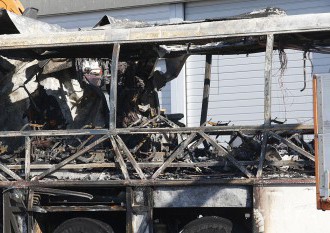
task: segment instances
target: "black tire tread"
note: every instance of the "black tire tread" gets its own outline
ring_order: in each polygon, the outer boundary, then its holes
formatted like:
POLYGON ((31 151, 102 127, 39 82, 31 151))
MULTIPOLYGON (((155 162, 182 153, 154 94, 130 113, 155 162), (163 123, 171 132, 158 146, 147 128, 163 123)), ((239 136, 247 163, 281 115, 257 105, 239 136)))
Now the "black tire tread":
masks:
POLYGON ((107 224, 101 221, 89 218, 74 218, 67 220, 61 224, 55 229, 54 233, 114 233, 113 229, 107 224))
POLYGON ((206 216, 208 217, 203 217, 192 221, 185 226, 182 232, 183 233, 231 233, 232 229, 232 223, 230 220, 223 218, 215 216, 206 216))

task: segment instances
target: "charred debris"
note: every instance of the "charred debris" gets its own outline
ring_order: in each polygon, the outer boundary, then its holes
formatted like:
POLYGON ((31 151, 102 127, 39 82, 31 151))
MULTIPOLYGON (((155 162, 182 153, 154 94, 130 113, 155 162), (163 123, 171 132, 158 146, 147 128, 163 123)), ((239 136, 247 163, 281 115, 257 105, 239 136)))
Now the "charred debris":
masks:
MULTIPOLYGON (((248 130, 244 127, 237 127, 233 123, 205 122, 199 129, 189 130, 181 121, 183 114, 168 114, 160 109, 158 93, 166 84, 178 76, 187 58, 193 54, 231 54, 260 52, 265 49, 266 37, 247 37, 238 39, 225 39, 221 41, 211 41, 207 44, 177 43, 163 45, 159 44, 145 44, 123 46, 118 66, 117 129, 129 129, 120 134, 103 140, 102 135, 50 136, 39 136, 31 137, 31 176, 41 176, 43 171, 65 160, 70 161, 50 174, 46 179, 73 180, 98 180, 145 179, 153 178, 170 179, 210 178, 251 177, 257 173, 260 156, 265 149, 265 161, 263 165, 263 172, 265 177, 305 177, 314 175, 314 141, 301 131, 288 128, 264 134, 264 130, 248 130), (227 130, 209 130, 206 134, 204 128, 213 128, 217 129, 222 128, 227 130), (143 128, 145 133, 130 133, 143 128), (264 147, 263 140, 266 134, 268 140, 264 147), (175 131, 165 131, 169 128, 175 131)), ((89 51, 68 50, 46 51, 37 51, 31 56, 38 59, 29 59, 24 50, 10 56, 5 53, 0 58, 0 104, 2 111, 0 118, 0 130, 5 131, 26 131, 82 129, 86 130, 109 129, 109 97, 111 81, 111 58, 105 58, 106 52, 101 48, 89 51), (83 54, 89 54, 91 58, 83 58, 83 54), (68 57, 73 56, 78 57, 74 59, 68 57)), ((0 141, 0 162, 20 176, 25 162, 26 144, 23 139, 2 137, 0 141)), ((282 51, 286 48, 305 48, 310 37, 300 38, 299 43, 290 44, 297 39, 283 35, 283 38, 275 38, 274 48, 282 51)), ((106 16, 97 25, 97 31, 104 27, 145 27, 144 23, 116 21, 106 16)), ((282 125, 281 121, 274 124, 282 125)), ((309 46, 308 51, 314 50, 309 46)))

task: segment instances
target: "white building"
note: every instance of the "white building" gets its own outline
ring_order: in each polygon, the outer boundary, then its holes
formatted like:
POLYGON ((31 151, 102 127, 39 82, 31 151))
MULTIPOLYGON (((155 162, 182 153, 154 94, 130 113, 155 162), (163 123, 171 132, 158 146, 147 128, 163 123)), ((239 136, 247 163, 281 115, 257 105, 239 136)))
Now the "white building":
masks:
MULTIPOLYGON (((69 29, 76 28, 92 27, 103 15, 109 15, 118 18, 126 18, 134 20, 141 20, 154 23, 159 22, 179 22, 185 20, 195 20, 226 17, 240 14, 267 7, 277 7, 286 11, 288 15, 330 12, 330 0, 210 0, 206 1, 186 0, 145 0, 137 1, 127 0, 123 1, 109 0, 58 0, 54 1, 40 0, 23 1, 26 7, 33 6, 39 9, 39 19, 49 23, 55 23, 69 29)), ((211 92, 208 119, 225 122, 230 121, 234 124, 258 124, 263 122, 264 76, 263 72, 264 64, 264 53, 260 54, 224 56, 213 56, 213 61, 211 83, 211 92)), ((302 122, 312 124, 312 87, 311 76, 312 70, 310 61, 306 60, 306 75, 307 79, 305 91, 301 91, 304 86, 304 61, 302 52, 286 51, 288 60, 287 69, 282 77, 281 73, 278 52, 274 52, 272 103, 272 117, 292 123, 302 122)), ((185 121, 190 126, 199 125, 203 86, 205 56, 193 56, 188 59, 185 67, 177 79, 168 84, 162 91, 161 98, 162 108, 165 108, 167 113, 184 113, 186 117, 185 121)), ((330 55, 310 54, 311 59, 315 73, 328 73, 330 68, 330 55)))

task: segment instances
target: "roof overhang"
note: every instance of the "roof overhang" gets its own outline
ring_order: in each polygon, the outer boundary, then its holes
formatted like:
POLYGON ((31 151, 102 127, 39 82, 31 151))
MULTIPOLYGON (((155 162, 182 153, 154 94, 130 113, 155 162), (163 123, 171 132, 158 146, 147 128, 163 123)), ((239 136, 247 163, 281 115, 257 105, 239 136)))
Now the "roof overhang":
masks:
MULTIPOLYGON (((270 34, 274 34, 276 38, 289 37, 285 40, 290 42, 290 47, 294 48, 297 43, 297 49, 305 50, 306 44, 314 44, 325 47, 330 45, 330 13, 324 13, 322 14, 312 14, 289 16, 275 16, 259 18, 233 20, 215 21, 186 22, 179 24, 155 25, 148 25, 139 27, 125 28, 120 28, 108 26, 86 31, 64 32, 55 32, 35 34, 5 35, 0 36, 0 51, 4 52, 25 51, 38 51, 41 55, 42 51, 54 51, 59 54, 66 51, 70 48, 72 52, 80 50, 83 48, 91 48, 102 51, 107 48, 111 48, 113 44, 117 43, 130 45, 133 50, 137 44, 147 46, 180 44, 185 45, 190 43, 195 44, 200 44, 220 41, 236 37, 260 37, 270 34)), ((243 53, 252 53, 253 49, 250 51, 233 51, 232 54, 243 53)), ((256 53, 265 45, 261 43, 255 50, 256 53)), ((85 50, 84 53, 88 58, 88 54, 92 50, 85 50)), ((107 50, 107 54, 111 54, 111 50, 107 50)), ((228 48, 226 54, 231 54, 228 48)))

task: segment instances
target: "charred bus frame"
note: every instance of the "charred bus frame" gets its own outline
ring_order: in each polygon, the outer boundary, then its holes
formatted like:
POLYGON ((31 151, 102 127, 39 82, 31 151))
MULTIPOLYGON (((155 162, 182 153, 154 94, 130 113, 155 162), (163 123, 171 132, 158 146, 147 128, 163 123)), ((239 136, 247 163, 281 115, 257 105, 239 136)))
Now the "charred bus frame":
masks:
MULTIPOLYGON (((109 129, 89 130, 20 131, 0 132, 0 137, 25 137, 25 165, 8 165, 0 163, 0 170, 10 178, 0 175, 0 186, 7 189, 4 194, 4 226, 5 232, 20 232, 20 227, 14 215, 20 212, 16 209, 24 207, 28 214, 27 229, 31 233, 33 212, 37 211, 32 199, 35 193, 42 193, 63 194, 91 198, 89 194, 65 190, 65 187, 122 187, 126 189, 126 208, 115 207, 104 208, 105 211, 120 210, 127 210, 127 232, 138 232, 132 225, 133 212, 132 201, 132 194, 134 187, 146 187, 145 198, 149 201, 146 205, 147 210, 143 222, 152 219, 152 187, 174 187, 182 185, 190 186, 203 184, 216 185, 248 185, 290 183, 314 183, 314 179, 280 179, 270 180, 262 178, 262 170, 266 153, 267 139, 271 137, 278 140, 308 159, 314 161, 314 156, 277 133, 287 131, 294 132, 313 133, 313 125, 271 125, 271 77, 273 50, 278 48, 277 39, 283 36, 305 34, 310 41, 320 42, 314 47, 304 48, 288 43, 288 47, 303 50, 317 51, 319 46, 326 46, 330 44, 328 40, 330 33, 330 13, 322 14, 287 16, 203 22, 198 22, 125 29, 110 29, 90 31, 70 32, 60 32, 49 35, 6 35, 0 36, 0 54, 25 54, 39 50, 58 51, 63 56, 70 56, 68 49, 98 48, 97 47, 112 49, 112 61, 110 97, 110 112, 109 129), (266 44, 262 44, 257 50, 261 48, 265 49, 264 125, 248 126, 178 127, 174 124, 168 128, 116 128, 117 94, 117 74, 121 48, 136 44, 169 44, 203 43, 221 40, 225 38, 244 37, 255 37, 266 37, 266 44), (205 141, 217 150, 219 155, 226 159, 244 175, 246 179, 214 179, 202 180, 198 179, 180 180, 173 180, 159 179, 159 175, 168 167, 197 167, 220 166, 224 164, 203 162, 197 163, 177 163, 173 162, 184 150, 200 145, 205 141), (106 140, 110 140, 115 153, 121 171, 125 179, 113 181, 46 181, 42 179, 61 169, 108 168, 116 168, 116 163, 70 164, 72 161, 106 140), (97 140, 57 164, 39 165, 31 163, 31 140, 37 136, 67 136, 88 135, 102 135, 97 140), (169 133, 181 135, 185 135, 186 138, 163 163, 138 163, 122 139, 122 135, 131 134, 160 134, 169 133), (262 149, 258 163, 238 161, 210 136, 214 134, 230 134, 234 131, 248 133, 261 132, 263 136, 262 149), (142 169, 146 167, 157 168, 150 178, 147 178, 142 169), (132 178, 128 171, 125 159, 129 162, 139 178, 132 178), (252 174, 245 166, 253 164, 258 167, 256 174, 252 174), (43 170, 40 174, 31 178, 30 174, 31 170, 43 170), (24 170, 24 176, 17 175, 14 170, 24 170), (26 190, 21 193, 15 193, 19 190, 26 190), (13 201, 19 203, 14 206, 13 201), (314 35, 321 35, 321 38, 314 35)), ((207 99, 209 95, 209 82, 205 81, 203 97, 207 99)), ((49 206, 44 209, 50 211, 63 211, 59 206, 49 206)), ((99 207, 89 206, 75 210, 96 211, 99 207)), ((205 118, 207 107, 207 102, 203 106, 201 118, 205 118)), ((224 49, 222 54, 231 54, 233 46, 228 49, 224 49)), ((210 80, 210 72, 206 69, 205 80, 210 80)), ((203 54, 211 54, 213 50, 201 52, 203 54)), ((210 64, 211 55, 207 55, 207 63, 210 64)), ((52 57, 51 53, 43 57, 52 57)), ((65 207, 67 212, 71 207, 65 207)), ((71 208, 73 212, 76 207, 71 208)))

